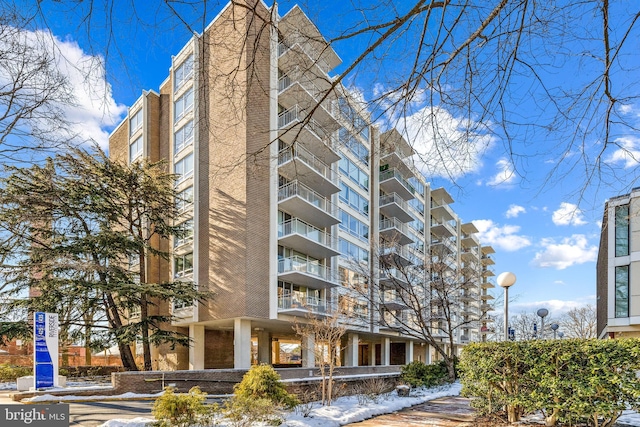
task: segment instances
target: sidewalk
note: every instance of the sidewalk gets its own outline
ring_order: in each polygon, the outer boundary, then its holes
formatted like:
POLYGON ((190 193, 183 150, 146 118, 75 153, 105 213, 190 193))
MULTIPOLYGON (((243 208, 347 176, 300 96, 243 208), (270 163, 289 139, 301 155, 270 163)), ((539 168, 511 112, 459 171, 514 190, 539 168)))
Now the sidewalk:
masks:
POLYGON ((350 426, 359 427, 417 427, 421 426, 442 427, 471 427, 476 426, 475 420, 475 411, 469 405, 469 400, 461 397, 453 396, 440 398, 418 405, 410 407, 394 413, 383 415, 358 423, 350 424, 350 426))

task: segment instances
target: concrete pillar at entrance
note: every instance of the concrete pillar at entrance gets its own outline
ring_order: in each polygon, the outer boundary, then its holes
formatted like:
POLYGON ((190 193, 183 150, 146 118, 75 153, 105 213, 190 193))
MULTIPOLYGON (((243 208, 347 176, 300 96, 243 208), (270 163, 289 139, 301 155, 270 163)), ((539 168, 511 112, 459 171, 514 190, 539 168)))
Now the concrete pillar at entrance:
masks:
POLYGON ((269 332, 265 331, 259 331, 257 335, 258 335, 258 363, 265 364, 271 364, 271 337, 269 332))
POLYGON ((315 368, 315 335, 311 334, 308 336, 304 336, 302 339, 302 366, 308 368, 315 368))
POLYGON ((192 324, 189 327, 189 336, 191 343, 189 350, 189 370, 200 370, 205 369, 204 363, 205 345, 205 326, 192 324))
POLYGON ((414 358, 413 351, 414 353, 414 345, 413 341, 409 341, 404 345, 406 345, 406 349, 405 354, 406 358, 405 363, 407 364, 412 362, 414 358))
POLYGON ((390 338, 382 338, 381 347, 381 364, 384 366, 389 366, 390 364, 390 338))
POLYGON ((249 369, 251 366, 251 320, 234 318, 234 369, 249 369))
POLYGON ((345 366, 358 366, 359 341, 358 334, 348 334, 347 345, 345 351, 345 366))
POLYGON ((376 358, 376 347, 375 343, 371 343, 369 346, 369 365, 371 366, 375 366, 376 358))

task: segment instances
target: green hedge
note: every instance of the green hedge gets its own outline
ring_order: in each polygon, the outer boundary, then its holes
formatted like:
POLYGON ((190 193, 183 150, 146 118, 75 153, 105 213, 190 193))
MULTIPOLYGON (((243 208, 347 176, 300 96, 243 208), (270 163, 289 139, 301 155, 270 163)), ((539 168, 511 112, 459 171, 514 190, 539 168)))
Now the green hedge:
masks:
POLYGON ((414 361, 402 367, 401 380, 413 387, 418 387, 422 386, 427 387, 431 387, 442 384, 446 381, 448 374, 446 365, 441 362, 427 365, 420 361, 414 361))
POLYGON ((561 422, 573 425, 580 423, 601 427, 611 426, 626 408, 640 410, 640 381, 636 374, 640 369, 640 339, 600 340, 577 340, 558 340, 469 344, 464 348, 459 366, 463 395, 473 397, 472 404, 481 414, 494 414, 505 411, 509 422, 517 421, 523 414, 542 411, 549 427, 561 422))

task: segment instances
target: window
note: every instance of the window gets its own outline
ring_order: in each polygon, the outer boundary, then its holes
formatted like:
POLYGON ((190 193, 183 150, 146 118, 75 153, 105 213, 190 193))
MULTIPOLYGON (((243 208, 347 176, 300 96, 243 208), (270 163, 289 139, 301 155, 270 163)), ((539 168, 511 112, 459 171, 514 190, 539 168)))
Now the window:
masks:
POLYGON ((177 176, 176 181, 176 185, 182 182, 188 178, 193 175, 194 165, 194 155, 195 154, 191 153, 186 156, 175 163, 174 168, 174 172, 177 176))
POLYGON ((176 200, 176 208, 180 214, 188 209, 193 203, 193 187, 191 186, 182 191, 177 195, 176 200))
POLYGON ((189 243, 193 241, 194 229, 194 223, 193 219, 189 219, 178 225, 178 232, 176 237, 174 241, 174 247, 176 247, 189 243))
POLYGON ((419 199, 415 198, 408 201, 409 206, 413 207, 416 210, 421 214, 424 215, 425 207, 424 203, 422 203, 419 199))
POLYGON ((142 109, 139 109, 135 114, 130 117, 130 136, 132 136, 142 125, 142 109))
POLYGON ((619 266, 615 268, 615 318, 629 317, 629 266, 619 266))
POLYGON ((355 183, 365 190, 368 190, 369 185, 369 179, 368 174, 363 171, 355 164, 345 157, 341 156, 339 163, 339 167, 341 172, 346 175, 355 183))
POLYGON ((130 163, 132 163, 143 155, 143 137, 141 136, 134 141, 130 144, 129 149, 129 157, 130 163))
POLYGON ((193 104, 194 100, 193 95, 193 88, 190 88, 179 98, 175 101, 174 106, 174 121, 176 122, 184 116, 188 112, 193 108, 193 104))
POLYGON ((347 129, 343 128, 340 128, 339 133, 339 138, 342 144, 343 144, 361 161, 368 166, 369 158, 369 152, 368 148, 349 133, 347 129))
POLYGON ((624 256, 629 255, 629 205, 615 206, 615 256, 624 256))
POLYGON ((193 76, 193 55, 189 55, 175 70, 174 75, 174 90, 177 90, 179 88, 188 80, 193 76))
POLYGON ((368 251, 344 239, 340 238, 339 241, 339 250, 342 256, 358 261, 368 261, 368 257, 369 253, 368 251))
POLYGON ((192 273, 193 271, 193 253, 189 253, 181 256, 176 256, 174 259, 174 278, 180 278, 192 273))
POLYGON ((364 215, 368 217, 368 200, 362 196, 342 181, 340 183, 341 192, 339 193, 340 201, 344 202, 364 215))
POLYGON ((174 154, 176 154, 193 143, 193 133, 194 127, 193 120, 191 120, 175 132, 174 137, 174 154))
POLYGON ((356 111, 346 98, 338 98, 338 103, 339 109, 344 119, 346 119, 360 135, 360 136, 366 140, 370 139, 369 138, 369 128, 367 123, 356 111))
POLYGON ((367 225, 351 215, 347 212, 340 209, 340 220, 341 218, 340 229, 341 229, 347 232, 364 241, 368 241, 368 232, 369 228, 367 225))
POLYGON ((173 303, 173 309, 176 310, 191 307, 193 306, 193 300, 189 299, 179 298, 174 298, 173 303))

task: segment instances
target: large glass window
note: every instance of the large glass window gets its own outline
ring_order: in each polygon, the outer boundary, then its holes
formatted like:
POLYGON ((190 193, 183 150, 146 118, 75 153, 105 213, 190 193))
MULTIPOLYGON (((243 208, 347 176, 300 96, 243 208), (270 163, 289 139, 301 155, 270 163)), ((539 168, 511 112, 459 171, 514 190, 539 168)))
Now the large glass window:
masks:
POLYGON ((368 225, 362 222, 345 211, 341 209, 340 212, 340 220, 341 218, 340 229, 341 229, 347 232, 364 241, 368 241, 368 233, 369 229, 368 225))
POLYGON ((345 157, 341 156, 339 163, 339 167, 341 172, 349 177, 353 182, 357 184, 362 188, 368 190, 369 181, 369 177, 367 173, 362 170, 355 164, 345 157))
POLYGON ((353 243, 341 238, 339 241, 339 250, 342 256, 350 258, 357 261, 368 261, 369 254, 368 250, 364 249, 353 243))
POLYGON ((624 256, 629 255, 629 205, 615 206, 615 256, 624 256))
POLYGON ((615 269, 615 317, 629 317, 629 266, 617 266, 615 269))
POLYGON ((174 243, 174 247, 176 247, 189 243, 193 241, 194 229, 194 223, 193 219, 189 219, 178 225, 179 232, 178 233, 178 237, 175 238, 174 243))
POLYGON ((189 153, 189 154, 175 163, 174 168, 174 173, 177 175, 176 182, 178 184, 182 182, 186 179, 193 175, 194 165, 194 157, 193 153, 189 153))
POLYGON ((183 149, 189 146, 193 143, 193 136, 194 124, 192 119, 174 133, 174 154, 178 153, 183 149))
POLYGON ((194 97, 193 96, 193 88, 190 88, 179 98, 175 101, 174 106, 174 121, 178 122, 177 121, 193 108, 194 97))
POLYGON ((134 134, 142 125, 142 109, 139 109, 135 114, 130 117, 130 136, 134 134))
POLYGON ((367 147, 363 144, 356 138, 350 134, 348 130, 344 128, 339 128, 339 136, 340 142, 344 145, 362 162, 367 165, 369 164, 369 151, 367 147))
POLYGON ((143 140, 142 136, 140 136, 134 141, 130 144, 129 149, 129 157, 130 163, 132 163, 143 155, 143 140))
POLYGON ((194 194, 193 190, 193 186, 190 186, 179 193, 176 198, 176 208, 180 214, 185 211, 192 206, 194 194))
POLYGON ((193 272, 193 253, 189 253, 181 256, 176 256, 174 259, 174 277, 177 278, 183 277, 193 272))
POLYGON ((174 91, 181 87, 184 83, 192 77, 193 73, 193 55, 189 55, 175 70, 174 77, 174 91))
POLYGON ((339 193, 339 197, 341 201, 347 204, 361 213, 366 216, 368 216, 368 200, 360 195, 359 193, 350 187, 342 181, 340 183, 341 192, 339 193))

